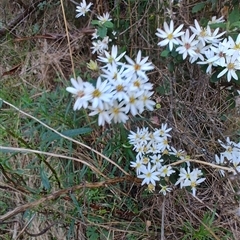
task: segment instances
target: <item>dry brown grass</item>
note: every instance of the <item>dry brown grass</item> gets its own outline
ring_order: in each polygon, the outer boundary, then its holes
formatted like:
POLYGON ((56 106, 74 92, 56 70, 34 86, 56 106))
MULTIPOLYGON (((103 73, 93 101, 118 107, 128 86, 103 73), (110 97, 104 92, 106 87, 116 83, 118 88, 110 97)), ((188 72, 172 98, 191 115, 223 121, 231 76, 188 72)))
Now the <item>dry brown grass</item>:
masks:
MULTIPOLYGON (((107 178, 103 179, 98 171, 107 176, 114 168, 114 164, 104 165, 104 157, 75 142, 72 149, 74 158, 70 159, 68 148, 52 148, 49 156, 37 157, 49 163, 53 169, 47 168, 47 174, 61 176, 67 175, 68 162, 72 161, 71 171, 75 173, 87 163, 93 167, 92 183, 86 183, 72 190, 65 186, 67 177, 55 182, 50 192, 33 193, 32 189, 39 189, 41 184, 40 171, 37 167, 32 169, 27 167, 37 155, 19 153, 11 157, 9 163, 16 170, 24 170, 24 177, 9 171, 5 168, 0 168, 0 201, 5 204, 5 211, 0 213, 0 239, 36 239, 40 240, 59 239, 68 239, 69 230, 73 229, 76 239, 87 239, 86 230, 88 226, 97 227, 99 234, 110 233, 111 237, 101 235, 102 239, 129 239, 126 234, 133 233, 139 239, 160 239, 164 235, 166 239, 181 239, 185 236, 182 227, 187 220, 197 229, 203 222, 203 217, 206 212, 215 214, 214 226, 220 229, 216 235, 213 231, 210 239, 224 239, 227 229, 233 235, 225 239, 240 239, 239 222, 239 176, 234 177, 230 175, 224 178, 220 178, 215 168, 199 164, 206 172, 207 180, 205 186, 199 188, 197 198, 193 198, 187 191, 176 189, 165 198, 158 194, 146 195, 136 179, 129 177, 122 180, 116 177, 119 182, 108 182, 107 178), (96 189, 96 193, 99 198, 89 204, 87 195, 93 194, 90 189, 96 189), (128 205, 129 200, 134 204, 131 211, 128 205), (78 217, 71 215, 74 211, 79 213, 78 217), (26 222, 27 217, 34 213, 32 218, 26 222), (13 211, 13 216, 5 217, 13 211), (134 207, 139 210, 134 213, 134 207), (33 237, 31 233, 38 234, 33 237), (98 223, 95 219, 101 219, 98 223), (15 211, 20 208, 21 212, 15 211)), ((136 49, 143 49, 145 55, 149 55, 157 69, 150 74, 151 82, 157 87, 168 84, 168 93, 161 97, 157 91, 154 97, 163 106, 152 113, 146 113, 147 119, 156 116, 160 122, 167 122, 172 128, 172 142, 176 148, 185 150, 194 159, 210 163, 214 161, 214 154, 220 151, 217 139, 223 140, 228 136, 236 138, 240 123, 238 111, 229 109, 229 102, 225 101, 228 92, 220 89, 219 84, 209 84, 209 77, 201 72, 199 67, 188 64, 181 64, 170 73, 167 68, 167 63, 159 58, 160 50, 156 45, 155 29, 166 19, 167 5, 160 1, 151 0, 143 11, 139 12, 141 0, 134 2, 118 0, 114 2, 121 5, 120 19, 129 22, 129 27, 121 32, 117 43, 126 45, 130 56, 134 56, 136 49), (220 119, 223 114, 227 116, 226 122, 220 119), (152 13, 157 14, 151 19, 152 13)), ((22 20, 11 28, 10 35, 1 36, 0 86, 9 87, 12 92, 7 99, 10 103, 13 96, 17 97, 19 87, 24 86, 30 92, 34 89, 31 99, 37 99, 46 92, 53 92, 59 87, 65 87, 72 72, 72 65, 61 6, 56 0, 51 0, 47 2, 55 7, 46 7, 41 11, 35 4, 22 20), (34 32, 36 27, 40 28, 38 32, 34 32)), ((91 43, 89 21, 74 20, 75 6, 71 1, 64 1, 64 7, 67 19, 70 43, 75 69, 82 73, 87 72, 86 63, 94 57, 89 49, 91 43)), ((1 7, 0 17, 3 21, 3 26, 7 26, 18 14, 22 14, 29 6, 28 1, 16 1, 12 4, 5 0, 1 7)), ((208 7, 198 15, 192 16, 191 9, 196 1, 183 0, 180 8, 173 8, 178 13, 172 17, 178 23, 192 24, 194 18, 212 14, 208 7)), ((114 130, 110 130, 103 138, 99 129, 95 129, 92 133, 84 138, 80 137, 77 142, 84 142, 102 154, 106 143, 111 140, 114 130), (103 139, 100 143, 99 138, 103 139)), ((28 117, 16 110, 13 117, 20 119, 16 122, 16 128, 27 142, 31 140, 33 144, 28 147, 41 145, 39 134, 27 137, 20 127, 27 123, 28 117)), ((17 135, 5 136, 0 139, 0 144, 20 148, 24 147, 17 135)), ((96 0, 94 12, 100 14, 111 9, 114 5, 113 1, 96 0)), ((125 163, 123 152, 117 152, 111 156, 114 161, 119 159, 125 163)), ((220 14, 222 7, 222 1, 218 1, 217 7, 214 11, 220 14)), ((1 114, 10 114, 10 110, 7 106, 1 114)), ((7 122, 3 127, 11 129, 11 123, 7 122)), ((77 176, 71 180, 74 187, 77 176)), ((119 161, 115 164, 123 167, 119 161)), ((130 128, 130 124, 125 127, 130 128)))

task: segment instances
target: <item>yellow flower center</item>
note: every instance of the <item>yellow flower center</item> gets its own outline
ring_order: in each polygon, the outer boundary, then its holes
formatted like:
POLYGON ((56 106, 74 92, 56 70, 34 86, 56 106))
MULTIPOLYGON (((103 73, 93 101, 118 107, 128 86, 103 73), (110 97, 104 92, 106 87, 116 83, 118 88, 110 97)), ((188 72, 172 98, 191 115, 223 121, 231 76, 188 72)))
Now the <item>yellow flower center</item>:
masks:
POLYGON ((113 111, 114 114, 119 114, 119 109, 118 108, 114 108, 113 111))
POLYGON ((173 38, 173 34, 171 32, 169 35, 168 33, 167 39, 172 40, 173 38))
POLYGON ((136 168, 140 168, 141 167, 141 163, 137 163, 136 168))
POLYGON ((194 188, 196 187, 196 182, 191 182, 191 187, 194 188))
POLYGON ((234 63, 229 63, 227 66, 227 67, 229 70, 234 69, 235 66, 234 63))
POLYGON ((142 67, 138 64, 136 64, 135 63, 134 68, 135 71, 139 71, 141 68, 142 67))
POLYGON ((202 30, 199 35, 199 36, 203 37, 207 36, 207 34, 205 30, 202 30))
POLYGON ((118 85, 116 88, 117 92, 120 92, 124 90, 122 89, 124 89, 122 85, 118 85))
POLYGON ((134 103, 135 102, 135 98, 134 97, 130 97, 130 103, 134 103))
POLYGON ((146 175, 146 177, 150 178, 151 176, 151 172, 148 172, 146 175))
POLYGON ((177 152, 176 154, 176 158, 177 156, 178 158, 182 156, 182 153, 181 152, 177 152))
POLYGON ((145 157, 143 159, 143 163, 146 164, 149 162, 149 158, 145 157))
POLYGON ((138 87, 139 88, 141 84, 140 84, 139 80, 137 80, 134 82, 134 86, 138 87))
POLYGON ((101 96, 101 92, 97 89, 93 91, 92 95, 93 97, 97 97, 97 98, 101 96))
POLYGON ((163 152, 163 155, 169 155, 169 152, 166 148, 163 152))
POLYGON ((227 150, 227 152, 231 153, 233 149, 231 148, 233 147, 228 147, 227 150))
POLYGON ((168 140, 166 139, 164 139, 163 143, 164 145, 168 145, 168 140))
POLYGON ((234 49, 236 50, 240 50, 240 42, 239 44, 235 44, 234 49))
POLYGON ((148 99, 148 97, 147 96, 143 96, 142 101, 145 103, 148 99))
POLYGON ((168 173, 168 169, 166 167, 163 171, 164 174, 167 174, 168 173))
POLYGON ((150 183, 149 185, 148 183, 148 188, 149 192, 153 192, 155 190, 155 186, 154 185, 150 183))
POLYGON ((108 59, 108 62, 111 63, 112 63, 114 59, 113 59, 111 55, 108 59))
POLYGON ((166 191, 167 187, 168 186, 162 186, 162 191, 166 191))

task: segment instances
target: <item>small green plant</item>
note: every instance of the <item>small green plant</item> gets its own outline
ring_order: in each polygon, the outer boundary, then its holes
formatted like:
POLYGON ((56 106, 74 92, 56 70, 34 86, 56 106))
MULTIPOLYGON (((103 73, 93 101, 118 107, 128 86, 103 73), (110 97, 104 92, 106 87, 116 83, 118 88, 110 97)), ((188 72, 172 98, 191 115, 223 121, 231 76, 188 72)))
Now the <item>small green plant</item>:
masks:
MULTIPOLYGON (((183 240, 213 240, 217 239, 214 237, 219 234, 223 235, 222 234, 223 229, 214 225, 215 216, 215 212, 206 212, 203 217, 202 221, 199 224, 201 225, 198 227, 194 225, 189 221, 186 221, 183 226, 182 229, 185 235, 182 239, 183 240)), ((225 232, 225 236, 220 239, 228 239, 229 235, 230 237, 230 232, 223 231, 225 232)))

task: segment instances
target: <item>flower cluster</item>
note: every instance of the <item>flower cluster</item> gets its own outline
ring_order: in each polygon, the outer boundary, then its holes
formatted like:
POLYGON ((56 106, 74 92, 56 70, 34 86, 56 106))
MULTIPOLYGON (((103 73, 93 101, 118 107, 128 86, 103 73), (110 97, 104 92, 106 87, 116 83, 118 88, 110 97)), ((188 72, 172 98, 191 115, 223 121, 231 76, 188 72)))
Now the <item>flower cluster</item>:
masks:
POLYGON ((160 182, 161 192, 165 195, 172 190, 167 184, 171 175, 177 173, 168 163, 174 158, 176 160, 186 160, 187 170, 184 168, 180 168, 179 178, 175 184, 176 185, 180 184, 180 187, 190 187, 194 196, 196 195, 196 187, 206 179, 200 177, 203 175, 202 171, 195 167, 191 172, 190 169, 190 164, 187 160, 186 154, 181 150, 177 150, 173 147, 169 145, 169 140, 171 128, 167 128, 167 124, 162 124, 160 129, 157 129, 153 132, 149 131, 148 128, 137 129, 137 132, 131 131, 128 137, 130 143, 137 154, 136 156, 136 160, 131 162, 131 167, 135 168, 136 172, 138 178, 142 179, 142 185, 147 184, 149 190, 154 191, 156 184, 156 182, 160 182))
MULTIPOLYGON (((103 27, 108 24, 108 25, 112 26, 110 14, 107 12, 102 14, 104 15, 102 16, 97 16, 97 19, 99 20, 95 20, 95 24, 100 27, 99 28, 99 29, 95 29, 95 31, 92 35, 92 44, 93 46, 91 47, 92 51, 92 53, 102 54, 104 51, 104 50, 108 50, 108 45, 112 40, 107 34, 107 27, 103 27), (103 29, 104 29, 102 35, 100 29, 103 29)), ((116 37, 116 32, 112 30, 111 34, 116 37)))
MULTIPOLYGON (((112 28, 113 24, 111 22, 112 18, 111 18, 109 13, 107 12, 101 16, 97 16, 97 20, 92 21, 93 24, 98 26, 98 30, 97 27, 92 35, 92 44, 93 46, 91 47, 93 55, 95 53, 103 53, 104 50, 108 50, 108 44, 113 40, 108 36, 107 35, 107 28, 112 28)), ((93 3, 91 2, 87 5, 86 1, 84 0, 76 7, 76 18, 83 16, 85 17, 86 13, 88 13, 93 3)), ((111 35, 115 36, 116 32, 112 31, 111 35)))
MULTIPOLYGON (((108 35, 108 30, 113 28, 112 20, 108 12, 103 14, 103 16, 97 16, 97 20, 93 20, 91 23, 97 27, 92 37, 92 53, 97 53, 98 55, 97 62, 91 60, 87 65, 89 69, 99 71, 99 65, 101 65, 99 75, 96 81, 92 83, 83 81, 79 76, 77 79, 71 78, 72 87, 67 87, 66 90, 71 93, 76 99, 73 109, 78 110, 82 108, 88 109, 90 111, 89 115, 91 116, 98 115, 98 124, 103 126, 106 123, 125 123, 129 118, 129 112, 133 116, 140 114, 146 109, 152 111, 156 103, 150 99, 154 92, 151 91, 153 87, 148 78, 146 72, 154 68, 151 62, 148 62, 148 57, 142 58, 142 54, 139 50, 135 60, 132 59, 123 52, 119 54, 118 47, 113 45, 110 52, 109 50, 109 44, 112 40, 108 35), (124 57, 126 61, 122 61, 123 57, 124 57)), ((75 9, 78 13, 75 17, 85 16, 86 13, 90 11, 91 3, 87 4, 85 0, 75 9)), ((111 35, 115 36, 117 34, 112 30, 111 35)))
MULTIPOLYGON (((221 152, 219 156, 216 153, 215 158, 215 163, 219 165, 224 165, 228 166, 234 170, 234 175, 235 175, 240 172, 240 141, 239 143, 235 143, 235 142, 230 140, 227 136, 226 143, 225 145, 221 140, 218 140, 221 145, 225 150, 224 152, 221 152)), ((219 172, 221 176, 225 176, 225 172, 224 170, 220 170, 219 172)))
POLYGON ((219 33, 220 28, 217 28, 213 31, 211 28, 211 24, 215 23, 219 23, 224 21, 223 17, 217 19, 214 16, 211 21, 210 20, 205 28, 200 26, 197 20, 193 21, 195 26, 190 26, 190 28, 185 31, 181 31, 183 28, 183 24, 178 27, 174 31, 174 24, 172 20, 169 25, 165 22, 163 26, 164 30, 158 28, 156 35, 163 40, 158 43, 159 46, 164 46, 168 45, 170 51, 174 50, 178 53, 182 55, 183 59, 186 59, 188 56, 190 62, 204 65, 207 64, 206 73, 212 74, 213 68, 221 68, 216 78, 219 78, 226 74, 227 76, 227 81, 230 82, 232 78, 238 81, 238 77, 236 71, 240 70, 240 33, 235 41, 230 35, 226 38, 222 39, 221 37, 226 33, 224 32, 219 33))
POLYGON ((113 45, 111 51, 111 52, 104 51, 104 55, 98 57, 98 61, 105 64, 101 67, 102 72, 98 78, 95 85, 88 82, 84 82, 79 76, 77 79, 71 78, 72 87, 67 87, 66 90, 74 95, 76 99, 74 106, 74 110, 78 110, 82 108, 89 109, 90 111, 90 116, 98 115, 98 124, 103 125, 112 121, 115 123, 125 123, 129 118, 128 114, 130 113, 134 116, 141 113, 146 109, 153 111, 155 104, 155 102, 150 99, 153 94, 152 88, 153 88, 152 84, 148 82, 148 78, 145 72, 153 69, 152 63, 148 62, 148 57, 142 58, 141 51, 139 51, 135 60, 132 60, 129 56, 125 56, 125 52, 118 55, 118 47, 113 45), (127 63, 120 62, 120 60, 124 55, 127 63))

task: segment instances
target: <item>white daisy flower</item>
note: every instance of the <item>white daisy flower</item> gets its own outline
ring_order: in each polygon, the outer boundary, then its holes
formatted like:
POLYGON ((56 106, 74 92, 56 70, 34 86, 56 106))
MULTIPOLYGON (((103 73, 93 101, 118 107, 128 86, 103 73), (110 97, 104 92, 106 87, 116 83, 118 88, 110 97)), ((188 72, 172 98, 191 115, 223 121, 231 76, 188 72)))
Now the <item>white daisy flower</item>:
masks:
POLYGON ((170 188, 166 185, 167 186, 164 186, 160 184, 161 190, 158 192, 161 193, 165 196, 167 193, 167 192, 171 192, 172 190, 172 188, 170 188))
POLYGON ((163 167, 159 168, 160 176, 163 177, 169 177, 173 172, 174 174, 175 170, 173 170, 171 166, 161 166, 163 167))
POLYGON ((206 178, 202 178, 198 179, 197 177, 193 176, 191 176, 190 179, 186 179, 183 184, 184 187, 190 186, 192 191, 193 196, 196 196, 196 189, 197 185, 198 185, 204 181, 205 181, 206 178))
POLYGON ((190 26, 191 31, 195 34, 198 40, 201 41, 204 46, 207 45, 205 44, 211 42, 212 38, 211 36, 212 32, 211 34, 211 29, 209 25, 208 24, 207 28, 202 28, 199 24, 197 20, 196 19, 194 20, 195 26, 196 27, 190 26))
POLYGON ((158 176, 159 176, 160 173, 157 171, 156 170, 156 166, 153 166, 153 168, 149 162, 147 166, 148 167, 144 166, 141 170, 142 174, 138 175, 138 178, 144 179, 143 180, 141 185, 147 184, 151 183, 154 187, 156 185, 156 181, 159 181, 160 180, 158 176))
POLYGON ((226 63, 223 64, 223 67, 225 67, 217 76, 217 78, 219 78, 223 76, 225 74, 227 74, 227 81, 230 82, 233 77, 236 80, 238 80, 238 77, 236 73, 237 70, 240 70, 240 63, 238 59, 238 55, 237 53, 232 56, 226 56, 226 63))
POLYGON ((111 51, 111 55, 109 52, 105 51, 104 50, 105 57, 100 56, 98 57, 98 61, 108 64, 112 64, 113 62, 117 64, 119 64, 120 59, 124 56, 126 52, 121 53, 118 57, 118 51, 117 46, 113 45, 111 51))
POLYGON ((92 100, 91 91, 91 90, 93 87, 90 83, 86 82, 82 82, 84 81, 80 78, 82 77, 77 77, 77 80, 73 78, 70 79, 71 83, 72 83, 73 87, 67 87, 66 90, 67 91, 73 94, 76 98, 76 100, 73 108, 74 110, 78 110, 82 108, 87 108, 89 104, 89 101, 92 100))
POLYGON ((176 50, 178 53, 183 55, 183 59, 186 59, 187 56, 194 57, 196 55, 197 55, 195 51, 197 50, 196 44, 197 45, 199 41, 195 40, 195 34, 194 34, 190 36, 189 34, 189 30, 187 29, 184 35, 181 36, 181 40, 178 40, 180 46, 179 47, 178 46, 176 50))
POLYGON ((113 105, 109 110, 110 114, 110 118, 113 119, 114 123, 125 123, 128 119, 129 118, 125 113, 125 107, 123 106, 124 104, 124 102, 119 103, 116 101, 114 101, 113 105))
POLYGON ((125 66, 126 70, 125 73, 127 77, 130 76, 132 76, 135 72, 138 76, 148 79, 145 72, 150 70, 154 69, 154 67, 151 62, 146 62, 148 61, 148 57, 146 57, 141 60, 141 50, 139 50, 136 58, 134 62, 129 56, 128 58, 127 54, 125 57, 127 61, 130 64, 126 64, 125 66))
POLYGON ((87 5, 85 0, 84 0, 79 4, 81 5, 76 7, 76 11, 77 13, 75 17, 77 18, 81 16, 85 16, 86 13, 90 11, 90 7, 94 4, 90 2, 88 5, 87 5))
POLYGON ((222 17, 218 18, 215 16, 214 15, 208 23, 208 25, 212 24, 217 23, 225 22, 224 17, 225 16, 220 16, 222 17))
POLYGON ((92 108, 97 108, 104 109, 104 103, 108 103, 111 104, 112 96, 114 94, 112 91, 112 87, 107 80, 106 80, 102 82, 101 77, 98 77, 95 89, 92 85, 91 94, 92 98, 91 100, 92 104, 92 108))
POLYGON ((93 111, 89 113, 89 116, 93 116, 98 115, 98 125, 100 126, 104 126, 106 122, 107 123, 110 124, 111 122, 110 113, 108 109, 109 108, 105 106, 108 104, 104 104, 104 109, 99 108, 95 108, 89 107, 90 111, 91 110, 93 111))
POLYGON ((101 24, 103 24, 108 21, 111 21, 113 19, 109 16, 111 15, 107 12, 102 14, 104 15, 102 16, 97 16, 98 19, 101 24))
POLYGON ((139 175, 144 167, 144 165, 142 161, 142 158, 137 158, 135 162, 133 161, 130 162, 130 167, 137 169, 136 170, 136 174, 139 175))
POLYGON ((128 96, 129 96, 129 100, 128 102, 124 101, 124 102, 126 105, 126 113, 130 113, 129 112, 134 116, 135 116, 140 112, 138 111, 144 108, 143 104, 137 99, 142 95, 143 91, 137 92, 131 91, 133 92, 127 92, 128 96))
POLYGON ((157 31, 156 35, 160 38, 161 38, 165 39, 161 41, 157 44, 160 46, 164 46, 169 45, 169 50, 172 51, 174 44, 177 45, 179 45, 179 43, 177 40, 178 37, 184 34, 184 32, 180 32, 184 25, 182 23, 175 31, 174 28, 174 24, 172 20, 171 19, 169 27, 168 25, 165 21, 164 24, 164 31, 158 28, 157 31))

